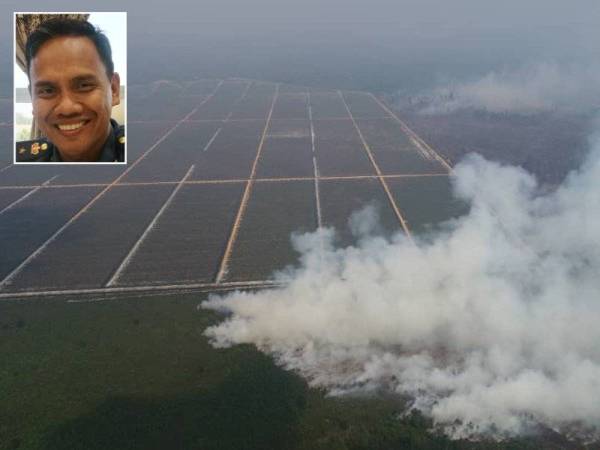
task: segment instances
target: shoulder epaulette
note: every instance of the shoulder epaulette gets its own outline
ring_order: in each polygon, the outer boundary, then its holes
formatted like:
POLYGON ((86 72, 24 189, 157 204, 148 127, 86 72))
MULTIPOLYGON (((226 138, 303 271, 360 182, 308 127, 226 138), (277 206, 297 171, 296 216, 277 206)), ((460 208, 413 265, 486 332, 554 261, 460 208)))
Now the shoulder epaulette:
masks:
POLYGON ((16 143, 16 162, 50 161, 53 153, 53 145, 44 139, 38 139, 36 140, 21 141, 16 143))
POLYGON ((115 151, 118 161, 124 161, 126 137, 125 136, 125 127, 122 125, 116 129, 115 134, 115 151))

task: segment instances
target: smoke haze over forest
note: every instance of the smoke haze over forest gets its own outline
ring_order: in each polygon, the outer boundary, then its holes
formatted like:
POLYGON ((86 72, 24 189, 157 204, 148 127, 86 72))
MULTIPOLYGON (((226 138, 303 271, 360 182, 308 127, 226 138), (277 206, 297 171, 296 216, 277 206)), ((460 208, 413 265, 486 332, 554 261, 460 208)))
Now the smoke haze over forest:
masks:
POLYGON ((324 387, 335 394, 384 388, 413 398, 412 407, 433 418, 436 425, 455 438, 490 436, 499 438, 533 432, 540 425, 582 438, 597 435, 600 424, 600 353, 598 347, 600 247, 600 148, 597 144, 580 171, 572 173, 560 188, 549 194, 541 194, 533 177, 520 169, 488 162, 476 155, 456 166, 455 195, 470 203, 472 209, 465 217, 446 223, 442 230, 419 239, 416 246, 401 234, 389 240, 368 233, 375 220, 365 212, 354 219, 354 229, 363 232, 357 247, 334 248, 332 229, 294 238, 302 256, 299 268, 279 274, 285 288, 252 293, 234 293, 221 298, 214 296, 202 306, 227 312, 232 316, 205 332, 218 347, 248 342, 273 355, 284 367, 299 371, 315 386, 324 387))

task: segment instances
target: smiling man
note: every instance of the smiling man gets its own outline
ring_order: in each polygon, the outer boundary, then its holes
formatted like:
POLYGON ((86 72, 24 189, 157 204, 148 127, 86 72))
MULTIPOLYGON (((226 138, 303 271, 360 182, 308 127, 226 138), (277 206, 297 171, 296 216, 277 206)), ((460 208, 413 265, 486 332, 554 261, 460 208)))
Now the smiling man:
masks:
POLYGON ((105 35, 88 22, 79 20, 56 18, 42 23, 28 38, 25 51, 33 114, 45 138, 36 140, 17 142, 15 159, 19 162, 120 162, 124 161, 125 143, 124 128, 111 119, 112 107, 120 104, 120 77, 114 70, 110 43, 105 35))

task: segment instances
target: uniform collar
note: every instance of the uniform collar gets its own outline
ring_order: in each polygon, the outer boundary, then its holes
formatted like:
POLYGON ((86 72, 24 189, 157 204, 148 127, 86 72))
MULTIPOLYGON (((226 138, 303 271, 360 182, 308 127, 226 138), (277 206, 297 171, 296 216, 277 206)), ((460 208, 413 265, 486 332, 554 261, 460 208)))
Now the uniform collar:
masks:
MULTIPOLYGON (((113 162, 118 160, 117 152, 115 146, 116 141, 115 136, 116 131, 119 127, 118 123, 114 119, 110 119, 111 125, 110 131, 106 141, 103 146, 99 157, 97 162, 113 162)), ((63 161, 60 155, 59 150, 56 146, 50 161, 61 162, 63 161)))

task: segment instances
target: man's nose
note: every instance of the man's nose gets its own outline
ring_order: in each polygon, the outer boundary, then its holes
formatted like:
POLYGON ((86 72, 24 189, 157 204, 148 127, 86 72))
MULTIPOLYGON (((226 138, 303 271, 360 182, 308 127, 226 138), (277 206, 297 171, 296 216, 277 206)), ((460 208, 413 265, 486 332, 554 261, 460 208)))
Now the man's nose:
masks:
POLYGON ((55 114, 62 116, 71 116, 80 114, 83 110, 82 104, 79 101, 75 96, 69 93, 63 93, 60 97, 58 103, 55 108, 55 114))

